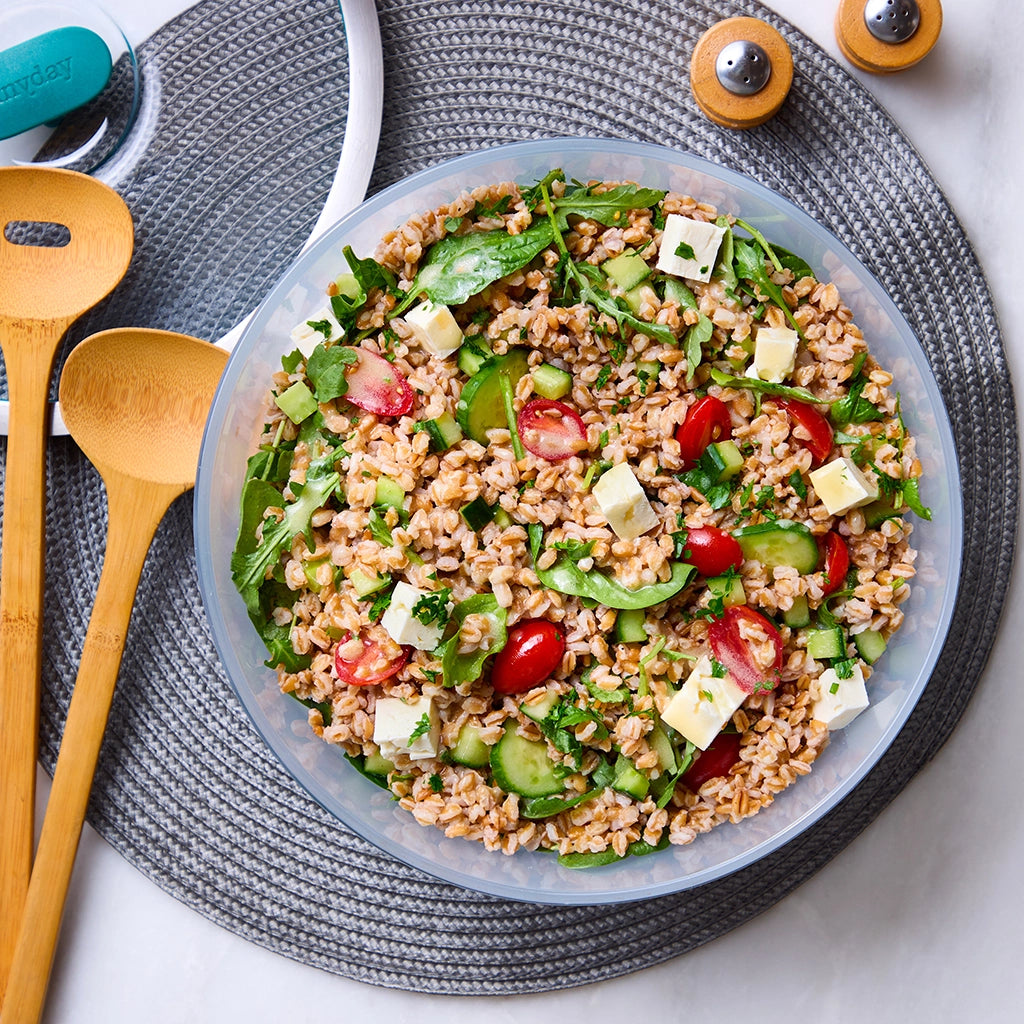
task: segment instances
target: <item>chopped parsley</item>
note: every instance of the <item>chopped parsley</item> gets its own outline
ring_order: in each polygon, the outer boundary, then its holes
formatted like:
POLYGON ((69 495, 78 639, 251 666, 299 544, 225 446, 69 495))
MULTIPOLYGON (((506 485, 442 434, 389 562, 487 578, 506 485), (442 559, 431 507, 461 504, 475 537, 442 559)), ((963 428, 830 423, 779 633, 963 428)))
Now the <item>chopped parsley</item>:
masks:
POLYGON ((444 788, 444 783, 442 777, 436 773, 430 774, 430 776, 428 781, 431 789, 434 793, 441 793, 444 788))
POLYGON ((321 320, 309 320, 305 322, 311 329, 323 335, 326 340, 330 338, 333 330, 331 322, 325 318, 321 320))
POLYGON ((438 591, 421 596, 412 608, 412 615, 426 626, 434 623, 443 626, 447 623, 449 616, 447 607, 451 593, 451 589, 446 587, 438 591))
POLYGON ((595 381, 595 389, 602 389, 608 382, 612 374, 613 370, 611 365, 605 364, 607 365, 602 366, 595 381))
POLYGON ((419 737, 429 733, 431 726, 430 717, 428 712, 425 711, 410 734, 407 746, 411 746, 419 737))
POLYGON ((377 622, 382 616, 384 612, 390 604, 392 599, 392 591, 388 590, 378 594, 373 600, 368 612, 368 616, 371 622, 377 622))
POLYGON ((680 258, 694 260, 696 255, 692 245, 684 241, 678 244, 674 254, 680 258))
POLYGON ((723 678, 726 676, 727 672, 726 666, 713 657, 711 658, 712 678, 723 678))

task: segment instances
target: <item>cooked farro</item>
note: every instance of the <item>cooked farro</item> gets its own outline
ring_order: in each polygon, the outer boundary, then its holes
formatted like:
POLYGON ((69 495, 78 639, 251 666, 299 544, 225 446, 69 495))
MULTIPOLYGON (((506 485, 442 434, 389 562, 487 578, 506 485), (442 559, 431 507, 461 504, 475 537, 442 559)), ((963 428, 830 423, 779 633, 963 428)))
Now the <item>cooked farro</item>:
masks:
POLYGON ((717 824, 751 816, 808 771, 830 735, 854 716, 872 665, 901 621, 915 567, 908 511, 927 516, 916 491, 921 470, 888 372, 876 364, 835 287, 745 225, 690 197, 618 183, 568 184, 555 173, 531 189, 509 182, 479 187, 387 234, 370 261, 347 253, 352 272, 327 285, 331 303, 292 333, 297 347, 270 383, 265 433, 249 467, 233 575, 276 666, 282 690, 308 704, 310 728, 391 790, 416 821, 503 852, 549 848, 583 865, 694 838, 717 824))

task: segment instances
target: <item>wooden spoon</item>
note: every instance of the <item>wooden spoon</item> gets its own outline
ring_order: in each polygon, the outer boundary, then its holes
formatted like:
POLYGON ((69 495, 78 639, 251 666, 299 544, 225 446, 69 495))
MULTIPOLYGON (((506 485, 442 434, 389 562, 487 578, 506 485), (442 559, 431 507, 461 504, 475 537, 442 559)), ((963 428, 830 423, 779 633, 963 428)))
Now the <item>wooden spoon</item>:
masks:
POLYGON ((68 357, 61 378, 59 397, 68 431, 103 477, 108 496, 108 535, 103 567, 63 735, 3 1007, 3 1022, 30 1024, 41 1016, 66 895, 124 646, 136 588, 153 534, 171 502, 194 485, 203 428, 228 353, 195 338, 143 328, 104 331, 81 342, 68 357))
POLYGON ((44 559, 45 467, 49 382, 58 344, 70 324, 109 293, 122 278, 131 259, 134 238, 131 214, 115 191, 88 176, 69 171, 39 168, 0 168, 0 341, 6 369, 10 407, 0 580, 0 999, 28 886, 34 831, 34 796, 38 723, 44 559), (5 236, 10 226, 20 222, 62 225, 71 235, 64 246, 13 243, 5 236))

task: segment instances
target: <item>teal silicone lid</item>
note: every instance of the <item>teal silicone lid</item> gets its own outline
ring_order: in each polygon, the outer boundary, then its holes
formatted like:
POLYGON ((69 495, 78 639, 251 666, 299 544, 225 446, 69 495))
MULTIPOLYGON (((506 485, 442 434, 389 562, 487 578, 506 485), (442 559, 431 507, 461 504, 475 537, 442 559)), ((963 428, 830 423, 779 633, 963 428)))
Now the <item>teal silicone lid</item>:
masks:
POLYGON ((104 40, 94 32, 82 27, 63 27, 46 32, 19 44, 0 51, 0 139, 10 138, 31 128, 54 121, 97 96, 109 81, 112 67, 111 54, 104 40))

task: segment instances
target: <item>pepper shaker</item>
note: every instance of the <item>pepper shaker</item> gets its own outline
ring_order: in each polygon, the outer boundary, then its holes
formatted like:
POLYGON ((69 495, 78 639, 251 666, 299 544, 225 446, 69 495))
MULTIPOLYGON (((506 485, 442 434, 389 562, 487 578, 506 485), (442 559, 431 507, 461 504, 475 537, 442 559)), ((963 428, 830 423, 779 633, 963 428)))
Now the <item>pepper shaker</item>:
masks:
POLYGON ((937 41, 942 23, 941 0, 840 0, 835 23, 835 34, 841 53, 856 67, 867 72, 881 74, 898 72, 915 64, 928 54, 937 41))
POLYGON ((736 17, 717 22, 698 40, 691 59, 690 74, 693 95, 702 112, 717 124, 734 129, 746 129, 762 124, 777 113, 789 92, 793 77, 793 61, 789 46, 779 32, 764 22, 750 17, 736 17))

